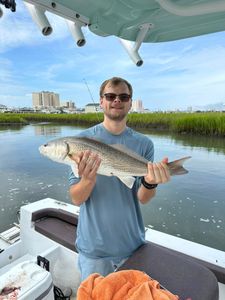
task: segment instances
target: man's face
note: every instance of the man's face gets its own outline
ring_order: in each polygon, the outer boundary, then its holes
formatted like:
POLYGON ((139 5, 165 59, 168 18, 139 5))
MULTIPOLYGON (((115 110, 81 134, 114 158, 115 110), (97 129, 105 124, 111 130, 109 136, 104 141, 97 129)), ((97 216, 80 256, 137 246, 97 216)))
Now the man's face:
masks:
MULTIPOLYGON (((100 99, 100 103, 102 110, 103 108, 104 113, 109 119, 114 120, 120 121, 124 119, 128 113, 131 107, 131 98, 126 102, 122 101, 117 97, 112 101, 108 101, 104 95, 100 99)), ((118 95, 125 94, 130 95, 129 89, 125 83, 119 83, 121 84, 114 86, 110 84, 112 83, 108 83, 105 87, 104 92, 103 90, 103 95, 111 93, 114 94, 118 95)))

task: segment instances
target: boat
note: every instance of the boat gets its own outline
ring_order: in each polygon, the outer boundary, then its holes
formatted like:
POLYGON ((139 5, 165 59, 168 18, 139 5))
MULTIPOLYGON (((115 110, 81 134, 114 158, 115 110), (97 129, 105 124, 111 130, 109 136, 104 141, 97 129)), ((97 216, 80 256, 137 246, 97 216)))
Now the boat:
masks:
MULTIPOLYGON (((75 245, 76 231, 79 214, 79 207, 51 198, 47 198, 22 206, 20 210, 20 239, 1 250, 0 257, 0 292, 7 290, 11 293, 17 291, 17 299, 22 300, 49 299, 76 299, 77 290, 80 284, 80 275, 76 264, 78 255, 75 245)), ((146 243, 135 251, 132 255, 117 271, 126 270, 141 270, 160 283, 161 287, 179 296, 181 300, 225 300, 225 253, 215 249, 150 229, 146 227, 146 243)))
MULTIPOLYGON (((157 43, 177 40, 225 30, 224 18, 225 6, 225 0, 186 0, 97 0, 69 1, 57 0, 53 1, 43 0, 23 0, 33 20, 37 24, 43 35, 48 36, 53 32, 52 27, 46 16, 46 11, 61 16, 66 22, 78 47, 85 46, 86 40, 83 29, 87 28, 93 33, 102 37, 113 36, 117 37, 136 66, 142 66, 144 59, 140 56, 139 49, 143 43, 157 43)), ((1 233, 0 246, 0 299, 7 299, 10 293, 18 293, 17 298, 21 300, 48 299, 76 299, 77 290, 80 284, 80 278, 76 263, 78 255, 75 246, 76 228, 79 215, 79 207, 56 200, 47 198, 21 207, 21 215, 19 227, 20 238, 16 235, 13 241, 14 229, 1 233)), ((225 300, 225 252, 163 233, 146 227, 146 243, 138 249, 132 255, 118 270, 136 269, 144 272, 160 282, 161 288, 167 289, 173 293, 179 295, 181 300, 225 300)), ((16 9, 15 0, 0 0, 0 19, 3 15, 4 9, 11 9, 14 13, 16 9)))

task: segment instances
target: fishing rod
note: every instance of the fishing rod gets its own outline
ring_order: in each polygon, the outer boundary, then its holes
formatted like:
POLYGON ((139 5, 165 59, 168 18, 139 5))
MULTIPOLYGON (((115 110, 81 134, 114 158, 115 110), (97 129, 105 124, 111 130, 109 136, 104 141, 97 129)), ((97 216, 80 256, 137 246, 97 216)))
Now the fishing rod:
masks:
POLYGON ((90 90, 87 82, 85 78, 83 78, 83 80, 86 86, 89 93, 91 99, 94 105, 95 109, 95 113, 97 114, 97 118, 99 123, 101 122, 97 113, 98 112, 97 108, 97 104, 95 102, 92 94, 90 90))

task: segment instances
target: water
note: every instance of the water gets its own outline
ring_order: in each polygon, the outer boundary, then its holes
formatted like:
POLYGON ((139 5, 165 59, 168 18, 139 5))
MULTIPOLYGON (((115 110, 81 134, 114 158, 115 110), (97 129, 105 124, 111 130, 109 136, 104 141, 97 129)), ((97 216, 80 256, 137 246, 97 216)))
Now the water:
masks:
MULTIPOLYGON (((225 251, 225 165, 225 138, 193 137, 145 132, 153 141, 155 145, 155 161, 160 160, 167 155, 170 161, 190 154, 193 158, 185 163, 185 167, 190 171, 188 175, 173 177, 169 183, 157 187, 157 196, 151 200, 148 204, 141 207, 145 224, 151 228, 219 249, 225 251)), ((0 232, 6 229, 17 220, 16 213, 21 205, 49 197, 70 203, 68 191, 68 176, 69 170, 68 166, 54 162, 40 155, 37 149, 40 145, 51 139, 62 136, 74 135, 82 130, 82 128, 67 126, 43 124, 34 124, 29 126, 19 127, 0 127, 0 232)))

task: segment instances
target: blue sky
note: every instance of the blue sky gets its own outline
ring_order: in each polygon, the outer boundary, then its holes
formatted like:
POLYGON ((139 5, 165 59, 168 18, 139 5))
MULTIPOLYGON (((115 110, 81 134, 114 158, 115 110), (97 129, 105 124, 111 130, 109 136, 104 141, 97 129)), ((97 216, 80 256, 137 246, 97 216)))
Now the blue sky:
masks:
POLYGON ((185 109, 190 106, 201 106, 221 102, 225 103, 225 32, 218 33, 172 42, 153 44, 143 44, 139 51, 144 63, 142 67, 136 67, 130 59, 117 38, 113 37, 102 38, 85 29, 86 45, 78 49, 73 39, 64 20, 58 16, 47 14, 53 29, 52 35, 46 37, 42 35, 32 20, 22 1, 17 0, 17 12, 13 13, 1 6, 4 14, 0 21, 0 104, 17 107, 32 106, 32 92, 46 90, 59 93, 61 101, 74 101, 77 107, 83 107, 92 101, 84 81, 85 79, 96 103, 99 99, 98 93, 100 84, 106 79, 115 76, 125 77, 134 87, 134 99, 141 99, 145 108, 153 110, 185 109))

